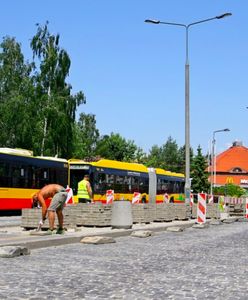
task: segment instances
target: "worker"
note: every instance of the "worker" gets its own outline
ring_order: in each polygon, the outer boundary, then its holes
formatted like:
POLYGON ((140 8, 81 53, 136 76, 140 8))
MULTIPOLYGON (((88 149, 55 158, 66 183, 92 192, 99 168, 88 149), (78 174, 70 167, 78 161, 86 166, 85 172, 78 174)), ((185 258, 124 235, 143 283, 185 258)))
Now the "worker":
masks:
POLYGON ((63 224, 63 208, 67 198, 67 193, 66 189, 62 186, 57 184, 49 184, 45 186, 40 190, 40 191, 33 195, 32 199, 34 204, 38 202, 42 209, 42 218, 40 221, 39 226, 41 227, 46 219, 47 218, 47 214, 48 212, 49 228, 48 233, 51 234, 55 233, 59 234, 63 234, 64 233, 63 224), (54 228, 55 218, 55 213, 56 211, 59 226, 56 232, 55 232, 54 228), (47 207, 45 200, 49 198, 52 198, 51 202, 48 208, 47 207))
POLYGON ((82 179, 79 183, 78 181, 78 192, 77 190, 78 202, 81 203, 89 203, 93 201, 93 197, 91 185, 89 181, 89 175, 87 174, 85 174, 83 180, 82 179))

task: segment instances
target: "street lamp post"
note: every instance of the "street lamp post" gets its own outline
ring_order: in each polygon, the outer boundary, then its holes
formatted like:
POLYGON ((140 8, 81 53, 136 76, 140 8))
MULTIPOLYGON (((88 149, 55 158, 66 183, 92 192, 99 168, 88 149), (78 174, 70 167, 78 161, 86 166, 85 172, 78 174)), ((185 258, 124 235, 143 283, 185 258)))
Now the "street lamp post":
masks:
POLYGON ((216 180, 216 162, 215 147, 216 143, 215 134, 219 132, 227 132, 231 130, 227 128, 224 129, 213 131, 212 146, 211 163, 211 177, 210 175, 211 181, 210 194, 213 195, 213 187, 215 186, 216 180))
POLYGON ((189 96, 190 96, 189 89, 189 70, 188 47, 188 34, 189 28, 195 25, 213 20, 217 19, 221 19, 225 17, 233 15, 230 13, 224 13, 224 14, 210 18, 202 20, 188 24, 177 23, 171 22, 166 22, 158 20, 154 20, 148 19, 144 21, 147 23, 158 24, 162 24, 176 26, 184 27, 185 28, 186 38, 186 50, 185 73, 185 202, 188 203, 190 202, 191 183, 190 180, 190 117, 189 96))

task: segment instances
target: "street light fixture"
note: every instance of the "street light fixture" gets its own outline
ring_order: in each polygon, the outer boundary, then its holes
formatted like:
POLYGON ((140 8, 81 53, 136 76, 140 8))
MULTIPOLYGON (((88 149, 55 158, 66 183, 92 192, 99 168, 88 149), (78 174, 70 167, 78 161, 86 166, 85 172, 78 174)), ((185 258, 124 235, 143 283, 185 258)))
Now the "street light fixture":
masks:
POLYGON ((212 146, 211 164, 211 174, 210 179, 211 177, 211 184, 210 193, 212 196, 213 192, 213 187, 215 186, 216 180, 216 163, 215 146, 216 142, 215 135, 216 133, 221 132, 228 132, 231 130, 227 128, 226 128, 224 129, 213 131, 212 146))
POLYGON ((185 28, 186 38, 186 52, 185 73, 185 202, 188 203, 190 202, 191 183, 190 180, 190 120, 189 97, 189 70, 188 47, 188 32, 190 27, 194 25, 213 20, 217 19, 221 19, 225 17, 233 15, 230 13, 225 13, 211 18, 205 19, 188 24, 177 23, 171 22, 166 22, 158 20, 154 20, 150 19, 145 20, 146 23, 157 24, 161 24, 177 26, 183 27, 185 28))

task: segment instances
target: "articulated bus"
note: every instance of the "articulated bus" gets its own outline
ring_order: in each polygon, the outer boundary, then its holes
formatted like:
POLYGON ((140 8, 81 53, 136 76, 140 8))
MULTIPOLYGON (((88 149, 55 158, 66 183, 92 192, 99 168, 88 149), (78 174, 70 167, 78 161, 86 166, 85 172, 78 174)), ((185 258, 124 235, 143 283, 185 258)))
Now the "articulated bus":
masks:
POLYGON ((89 174, 94 196, 94 201, 99 202, 106 203, 106 190, 114 190, 114 199, 117 200, 123 199, 132 201, 133 195, 136 191, 141 194, 141 202, 145 203, 149 202, 158 203, 164 202, 165 195, 167 195, 169 202, 177 203, 184 202, 184 175, 179 173, 174 173, 160 169, 148 168, 142 164, 121 162, 103 159, 93 162, 87 162, 82 160, 72 159, 68 161, 69 167, 69 172, 68 176, 69 186, 72 188, 74 197, 74 202, 78 203, 77 194, 77 185, 80 180, 82 180, 85 174, 89 174))
POLYGON ((153 203, 159 203, 164 202, 166 194, 170 202, 177 203, 184 202, 184 175, 159 169, 148 168, 142 164, 121 162, 111 160, 101 159, 97 161, 91 162, 75 159, 66 160, 61 158, 33 156, 32 152, 20 149, 0 148, 0 210, 19 210, 32 207, 32 195, 44 186, 51 183, 56 183, 65 187, 68 185, 72 188, 74 197, 74 202, 78 203, 77 194, 77 186, 79 181, 83 179, 85 173, 89 174, 94 196, 94 202, 99 202, 106 203, 106 193, 109 189, 114 191, 114 199, 117 200, 123 199, 132 201, 133 196, 135 192, 140 193, 142 203, 152 202, 153 203))
POLYGON ((32 208, 32 203, 31 198, 33 193, 40 189, 47 184, 56 183, 66 186, 68 181, 68 165, 67 160, 63 159, 46 157, 34 157, 31 151, 20 149, 0 148, 0 210, 20 210, 23 208, 32 208))

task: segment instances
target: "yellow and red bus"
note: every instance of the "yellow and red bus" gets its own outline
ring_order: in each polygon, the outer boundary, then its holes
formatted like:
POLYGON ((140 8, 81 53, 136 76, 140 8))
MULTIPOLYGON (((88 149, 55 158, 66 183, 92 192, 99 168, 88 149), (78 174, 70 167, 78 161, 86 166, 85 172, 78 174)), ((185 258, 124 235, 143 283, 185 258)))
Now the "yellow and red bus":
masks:
POLYGON ((0 148, 0 210, 20 210, 24 208, 32 208, 32 203, 31 198, 33 194, 44 186, 51 183, 56 183, 66 187, 68 185, 72 188, 74 197, 74 202, 78 203, 77 194, 77 190, 78 182, 83 178, 86 173, 90 175, 90 180, 92 187, 95 202, 99 202, 106 203, 106 192, 110 190, 114 191, 114 199, 117 200, 123 199, 132 201, 135 192, 140 194, 140 202, 145 203, 149 202, 154 203, 160 203, 165 201, 165 195, 169 202, 179 203, 184 201, 184 175, 179 173, 174 173, 160 169, 148 168, 142 164, 122 162, 112 160, 102 159, 90 162, 77 159, 66 160, 61 158, 33 156, 31 151, 20 149, 0 148))
POLYGON ((20 210, 23 208, 32 208, 32 203, 31 198, 33 193, 40 189, 47 184, 56 183, 66 186, 68 181, 68 165, 67 161, 68 160, 50 157, 34 157, 31 151, 20 149, 0 148, 0 210, 20 210))
POLYGON ((72 188, 74 196, 74 202, 78 203, 77 194, 77 185, 80 180, 82 180, 85 174, 89 174, 94 196, 94 201, 99 201, 106 204, 106 191, 110 190, 114 190, 114 199, 117 200, 123 199, 132 201, 134 193, 140 193, 142 203, 152 202, 157 203, 165 201, 164 197, 168 194, 168 202, 179 203, 184 201, 184 175, 180 173, 174 173, 160 169, 148 168, 142 164, 134 163, 120 162, 112 160, 101 159, 95 162, 91 162, 75 159, 71 159, 68 161, 69 169, 68 178, 69 186, 72 188))

